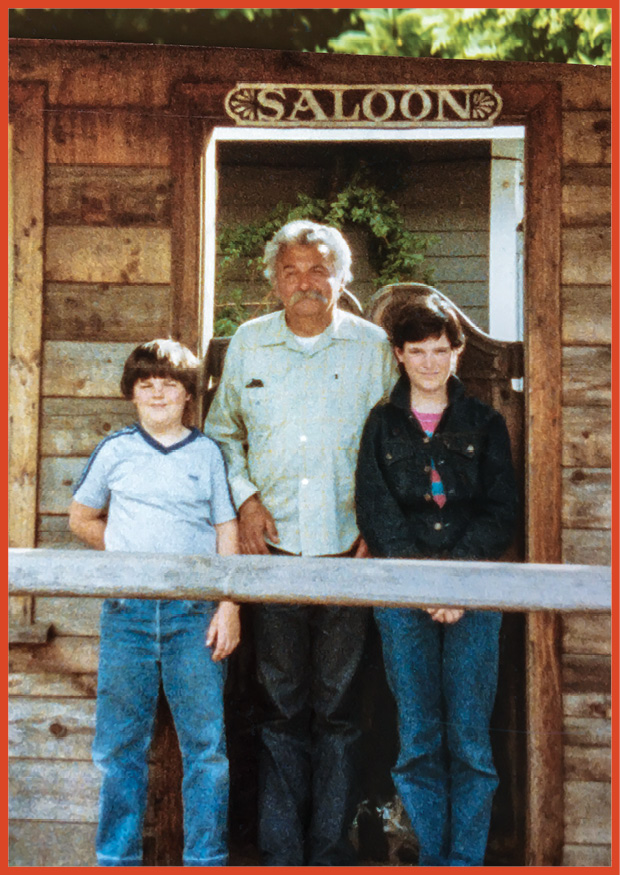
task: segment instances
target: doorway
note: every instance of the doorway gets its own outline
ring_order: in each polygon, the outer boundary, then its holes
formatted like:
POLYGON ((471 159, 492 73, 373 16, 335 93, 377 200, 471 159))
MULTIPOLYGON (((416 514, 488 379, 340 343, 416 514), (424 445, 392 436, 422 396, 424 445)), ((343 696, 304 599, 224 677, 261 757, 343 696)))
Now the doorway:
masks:
MULTIPOLYGON (((313 199, 329 199, 361 167, 372 184, 379 184, 404 213, 408 228, 429 239, 420 276, 402 278, 428 281, 444 292, 479 329, 503 341, 520 341, 523 336, 523 126, 507 126, 483 130, 339 131, 214 128, 204 157, 202 334, 204 350, 213 331, 214 316, 226 304, 227 287, 215 289, 218 238, 225 225, 256 222, 283 202, 295 207, 299 191, 313 199)), ((500 781, 489 844, 488 863, 495 865, 524 864, 525 828, 525 619, 515 614, 503 622, 500 691, 493 721, 493 740, 500 781)), ((366 739, 374 754, 374 766, 365 777, 364 830, 376 836, 362 848, 366 862, 406 861, 411 844, 405 836, 398 851, 385 832, 400 825, 383 822, 394 816, 389 768, 396 754, 395 711, 382 671, 379 641, 376 635, 369 645, 366 688, 373 692, 367 703, 366 739)), ((238 656, 231 675, 244 700, 231 690, 228 703, 231 716, 232 837, 243 855, 252 854, 256 740, 253 704, 256 694, 250 644, 238 656)), ((344 228, 353 250, 355 279, 350 288, 364 307, 376 289, 365 238, 354 228, 344 228)), ((260 314, 265 290, 254 286, 245 299, 247 317, 260 314)), ((523 402, 516 440, 523 442, 523 402)), ((524 561, 523 542, 511 559, 524 561)), ((520 445, 517 455, 523 475, 523 449, 520 445)))

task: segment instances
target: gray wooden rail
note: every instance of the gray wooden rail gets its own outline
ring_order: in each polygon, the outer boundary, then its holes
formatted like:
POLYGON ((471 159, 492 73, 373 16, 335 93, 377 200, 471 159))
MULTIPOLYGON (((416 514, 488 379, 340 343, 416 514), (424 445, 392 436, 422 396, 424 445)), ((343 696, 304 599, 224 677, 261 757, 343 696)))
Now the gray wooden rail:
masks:
POLYGON ((559 565, 424 560, 328 558, 265 556, 206 557, 165 554, 102 552, 83 550, 10 549, 9 554, 9 594, 18 595, 117 597, 213 600, 225 597, 241 601, 287 602, 413 606, 449 605, 470 608, 497 608, 507 611, 609 611, 611 607, 611 568, 604 566, 559 565))

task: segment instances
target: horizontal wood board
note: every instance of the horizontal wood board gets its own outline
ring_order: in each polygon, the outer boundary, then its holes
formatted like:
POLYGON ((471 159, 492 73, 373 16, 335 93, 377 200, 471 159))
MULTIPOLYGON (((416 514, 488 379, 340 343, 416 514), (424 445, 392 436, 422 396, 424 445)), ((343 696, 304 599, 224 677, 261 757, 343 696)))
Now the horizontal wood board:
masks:
POLYGON ((611 840, 611 787, 609 783, 585 781, 571 781, 565 781, 565 844, 609 844, 611 840))
POLYGON ((562 298, 562 335, 563 343, 567 345, 574 344, 591 345, 611 343, 612 330, 611 297, 611 285, 564 285, 561 290, 562 298))
POLYGON ((41 456, 89 456, 99 442, 111 434, 136 420, 136 411, 132 401, 124 399, 55 397, 42 399, 41 442, 41 456))
POLYGON ((611 529, 605 530, 563 529, 562 534, 562 561, 569 564, 611 565, 611 529))
POLYGON ((91 699, 71 699, 63 702, 29 697, 14 697, 9 698, 9 721, 8 728, 9 756, 17 758, 82 761, 91 762, 91 751, 95 728, 95 701, 91 699))
POLYGON ((563 652, 568 653, 602 654, 611 655, 611 613, 567 614, 563 618, 563 652))
POLYGON ((96 823, 98 816, 98 800, 100 784, 100 774, 92 762, 52 760, 9 760, 9 818, 19 820, 40 820, 85 823, 96 823))
POLYGON ((46 233, 45 281, 126 284, 168 284, 170 280, 170 233, 169 229, 67 226, 49 226, 46 233))
POLYGON ((104 283, 72 283, 46 283, 44 295, 44 340, 56 341, 132 342, 136 344, 159 337, 170 336, 172 324, 172 295, 169 285, 119 285, 104 283))
POLYGON ((609 610, 611 605, 611 569, 586 566, 568 567, 564 565, 386 559, 364 560, 337 558, 252 556, 206 557, 143 553, 137 554, 88 551, 11 550, 9 562, 9 591, 17 596, 27 594, 138 597, 218 599, 224 597, 242 601, 317 602, 351 604, 438 605, 447 603, 465 607, 500 607, 507 610, 609 610))
POLYGON ((96 823, 68 823, 45 821, 10 821, 9 826, 9 854, 8 863, 12 867, 97 867, 95 849, 96 823))
POLYGON ((51 225, 83 225, 121 227, 143 226, 154 227, 169 227, 171 220, 171 204, 172 180, 168 169, 153 167, 103 167, 78 164, 63 166, 48 164, 46 180, 46 224, 51 225))
POLYGON ((573 527, 581 529, 606 529, 611 528, 611 508, 612 504, 611 485, 611 473, 609 469, 578 468, 578 469, 567 468, 562 471, 563 481, 563 494, 562 517, 563 525, 568 528, 573 527))
POLYGON ((42 393, 49 396, 108 397, 117 398, 121 396, 119 383, 125 361, 135 347, 134 343, 94 343, 66 341, 45 341, 43 350, 42 393))

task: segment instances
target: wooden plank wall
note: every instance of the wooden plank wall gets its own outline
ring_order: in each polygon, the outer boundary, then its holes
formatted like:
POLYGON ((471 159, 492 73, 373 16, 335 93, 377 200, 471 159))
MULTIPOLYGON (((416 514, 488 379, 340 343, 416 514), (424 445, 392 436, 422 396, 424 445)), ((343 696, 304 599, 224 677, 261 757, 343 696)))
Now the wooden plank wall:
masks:
MULTIPOLYGON (((210 63, 212 82, 231 76, 227 60, 202 50, 123 47, 35 47, 22 45, 13 50, 12 79, 47 84, 43 344, 37 545, 77 548, 66 527, 66 514, 72 483, 99 439, 133 418, 130 404, 119 397, 117 382, 122 361, 134 344, 171 331, 172 297, 170 286, 171 179, 169 131, 160 112, 169 104, 172 83, 186 77, 201 78, 210 63)), ((562 556, 566 562, 605 563, 610 562, 610 282, 610 96, 608 82, 587 72, 550 64, 542 76, 563 80, 563 168, 562 271, 564 419, 562 556)), ((49 621, 54 628, 46 645, 20 645, 11 649, 11 865, 92 865, 98 779, 90 760, 98 644, 97 603, 89 600, 36 599, 35 619, 49 621)), ((609 617, 584 615, 564 621, 565 795, 565 865, 608 865, 610 860, 609 773, 609 617)), ((235 77, 255 80, 260 69, 258 53, 239 54, 235 77)), ((340 62, 325 56, 327 68, 340 62)))
MULTIPOLYGON (((66 514, 72 485, 98 441, 134 419, 132 403, 119 397, 118 383, 123 361, 135 344, 171 332, 170 249, 171 186, 167 133, 147 114, 122 111, 118 114, 89 110, 52 109, 47 120, 47 158, 45 182, 45 270, 37 546, 81 548, 68 531, 66 514)), ((34 619, 52 624, 51 641, 39 647, 22 645, 10 649, 10 747, 11 764, 10 865, 93 866, 99 778, 90 755, 94 724, 100 600, 37 598, 34 619)), ((151 811, 147 824, 147 839, 154 815, 151 811)))
MULTIPOLYGON (((610 564, 611 558, 611 196, 611 119, 609 90, 583 87, 566 94, 563 121, 562 236, 563 450, 563 561, 588 564, 610 564)), ((611 631, 609 614, 563 617, 563 695, 565 742, 565 828, 564 865, 579 866, 611 865, 611 631)))

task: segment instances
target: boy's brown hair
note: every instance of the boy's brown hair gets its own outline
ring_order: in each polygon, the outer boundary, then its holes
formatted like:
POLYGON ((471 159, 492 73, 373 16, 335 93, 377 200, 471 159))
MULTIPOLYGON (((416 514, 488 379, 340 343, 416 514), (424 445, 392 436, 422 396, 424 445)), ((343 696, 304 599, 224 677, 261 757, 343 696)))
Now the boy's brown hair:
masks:
POLYGON ((132 399, 134 386, 138 380, 154 377, 168 377, 179 381, 194 400, 196 396, 200 364, 199 360, 189 348, 174 340, 159 338, 139 345, 131 353, 125 363, 120 383, 121 391, 125 398, 132 399))

